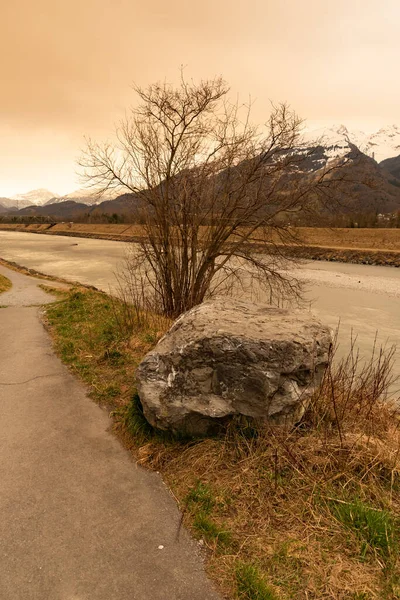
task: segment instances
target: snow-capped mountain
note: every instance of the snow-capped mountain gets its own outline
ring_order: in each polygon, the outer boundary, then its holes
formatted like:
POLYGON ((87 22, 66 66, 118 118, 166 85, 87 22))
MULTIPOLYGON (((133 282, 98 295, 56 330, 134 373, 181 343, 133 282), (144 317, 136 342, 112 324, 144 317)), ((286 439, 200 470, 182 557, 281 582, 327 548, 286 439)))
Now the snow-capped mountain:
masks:
POLYGON ((54 193, 46 189, 37 189, 21 194, 16 194, 10 198, 0 197, 0 207, 12 210, 18 210, 34 206, 45 206, 55 204, 60 204, 69 201, 71 201, 89 206, 100 204, 102 202, 114 199, 119 194, 115 192, 98 195, 95 190, 85 189, 80 189, 65 195, 54 193))
POLYGON ((304 138, 305 142, 310 143, 318 142, 326 148, 328 158, 338 158, 349 152, 349 142, 354 145, 363 153, 375 159, 378 163, 386 159, 400 155, 400 128, 396 125, 381 128, 376 133, 368 134, 359 130, 350 130, 344 125, 336 125, 330 128, 323 129, 309 130, 304 133, 304 138))
POLYGON ((23 201, 13 200, 9 198, 4 197, 0 197, 0 206, 7 209, 11 209, 13 210, 18 208, 24 208, 31 205, 32 204, 28 201, 23 201))
MULTIPOLYGON (((344 125, 335 125, 330 128, 307 130, 303 133, 303 142, 296 148, 289 151, 296 155, 292 165, 293 173, 288 176, 318 176, 319 170, 336 162, 344 167, 354 185, 349 187, 354 197, 349 210, 367 210, 387 213, 400 209, 400 127, 395 125, 384 127, 373 133, 368 134, 362 131, 348 128, 344 125), (373 179, 374 185, 369 184, 373 179), (339 160, 346 157, 345 161, 339 160)), ((38 205, 38 214, 55 214, 60 215, 67 210, 80 211, 84 214, 91 213, 96 214, 131 213, 133 204, 128 194, 118 196, 118 190, 102 195, 97 194, 96 190, 84 188, 64 195, 56 194, 44 188, 16 195, 11 198, 0 198, 0 210, 3 214, 6 209, 10 212, 38 205), (47 206, 44 213, 42 206, 47 206)), ((282 155, 287 151, 282 148, 282 155)))
POLYGON ((58 198, 60 196, 46 189, 37 189, 22 194, 18 194, 11 197, 11 200, 15 201, 15 205, 21 208, 24 202, 25 206, 34 205, 44 205, 50 200, 54 198, 58 198))
POLYGON ((83 188, 59 197, 51 199, 44 204, 46 205, 53 204, 68 201, 72 201, 85 204, 89 206, 96 205, 104 201, 113 199, 119 194, 115 193, 107 193, 100 195, 95 190, 83 188))
POLYGON ((365 144, 365 148, 364 152, 369 155, 374 157, 377 162, 381 162, 383 160, 397 156, 400 154, 400 129, 396 124, 388 127, 379 129, 381 130, 368 136, 365 144))

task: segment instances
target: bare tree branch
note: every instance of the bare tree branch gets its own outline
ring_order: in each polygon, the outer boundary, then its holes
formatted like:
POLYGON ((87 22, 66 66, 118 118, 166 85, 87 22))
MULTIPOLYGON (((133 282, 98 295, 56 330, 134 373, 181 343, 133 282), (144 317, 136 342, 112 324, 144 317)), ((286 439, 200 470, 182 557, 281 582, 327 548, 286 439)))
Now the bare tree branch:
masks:
POLYGON ((137 272, 141 285, 144 279, 156 307, 165 314, 173 317, 201 302, 208 295, 216 292, 229 282, 244 283, 243 275, 247 269, 253 280, 270 291, 270 297, 298 294, 298 284, 284 272, 287 262, 284 249, 293 236, 287 225, 287 216, 318 207, 327 202, 336 202, 347 181, 342 162, 330 164, 315 175, 307 171, 306 165, 313 151, 301 142, 302 120, 285 104, 273 105, 267 124, 261 128, 251 123, 251 107, 229 102, 227 96, 229 89, 221 78, 195 83, 186 81, 182 73, 180 85, 176 88, 166 83, 134 88, 139 100, 139 106, 131 110, 117 128, 117 143, 100 145, 90 140, 80 162, 88 184, 100 190, 120 189, 131 192, 141 214, 145 238, 131 257, 131 273, 137 272), (261 240, 265 244, 263 253, 254 251, 261 240))

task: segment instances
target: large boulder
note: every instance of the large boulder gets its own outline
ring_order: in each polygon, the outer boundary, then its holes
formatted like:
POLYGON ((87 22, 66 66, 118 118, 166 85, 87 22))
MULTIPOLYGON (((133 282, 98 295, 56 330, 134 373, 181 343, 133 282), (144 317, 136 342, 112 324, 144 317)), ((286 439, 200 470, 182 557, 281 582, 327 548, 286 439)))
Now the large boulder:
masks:
POLYGON ((244 415, 255 420, 292 425, 300 419, 315 388, 319 384, 327 363, 331 340, 331 332, 309 313, 282 309, 224 298, 205 302, 182 315, 152 351, 146 355, 137 370, 138 391, 145 417, 156 428, 194 435, 206 435, 235 415, 244 415))

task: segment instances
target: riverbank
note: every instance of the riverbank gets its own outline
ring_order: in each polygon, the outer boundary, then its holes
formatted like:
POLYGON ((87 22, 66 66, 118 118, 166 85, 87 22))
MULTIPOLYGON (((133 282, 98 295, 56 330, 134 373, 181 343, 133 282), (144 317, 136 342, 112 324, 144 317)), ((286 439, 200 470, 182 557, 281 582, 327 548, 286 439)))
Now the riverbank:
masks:
POLYGON ((362 249, 335 248, 312 246, 299 246, 297 247, 291 247, 289 251, 290 255, 294 257, 309 260, 336 262, 364 265, 400 267, 400 251, 394 252, 384 250, 362 249))
MULTIPOLYGON (((184 521, 207 550, 208 571, 228 599, 265 600, 308 600, 325 597, 340 600, 347 598, 391 599, 397 597, 399 580, 397 523, 400 518, 400 509, 395 491, 399 489, 397 421, 367 403, 381 387, 365 371, 361 381, 346 370, 341 384, 328 388, 304 425, 289 435, 265 431, 254 437, 251 431, 234 431, 222 439, 199 440, 195 443, 166 440, 144 426, 135 395, 134 367, 164 331, 159 322, 149 327, 137 327, 125 336, 119 318, 115 318, 116 303, 105 294, 79 287, 59 297, 59 302, 47 309, 48 324, 60 356, 91 390, 91 397, 113 412, 115 430, 140 464, 160 472, 176 498, 184 514, 184 521), (335 422, 337 408, 346 421, 335 422)), ((379 267, 317 263, 300 270, 307 282, 312 278, 319 281, 317 307, 326 306, 319 317, 333 325, 339 315, 345 339, 353 332, 363 344, 361 355, 374 343, 376 328, 386 337, 400 331, 397 291, 400 271, 379 267)), ((67 279, 95 283, 106 291, 112 278, 112 264, 123 257, 123 243, 84 239, 76 245, 70 238, 43 236, 39 239, 11 232, 0 234, 0 252, 31 269, 49 272, 67 279)))
POLYGON ((146 352, 164 332, 169 323, 141 320, 126 329, 118 315, 122 307, 103 293, 80 288, 68 292, 56 303, 47 308, 46 321, 57 351, 69 368, 88 386, 95 401, 108 407, 115 432, 139 464, 160 472, 177 501, 183 515, 183 521, 206 551, 208 573, 228 600, 303 600, 326 597, 336 600, 351 598, 387 599, 397 597, 399 576, 397 524, 400 510, 396 493, 399 478, 398 449, 399 431, 388 407, 380 402, 379 390, 384 389, 385 367, 372 363, 358 376, 352 372, 353 360, 331 372, 311 405, 302 426, 293 431, 232 427, 220 438, 190 440, 176 439, 155 430, 144 420, 135 388, 135 368, 146 352))
MULTIPOLYGON (((334 329, 340 324, 339 340, 345 354, 350 339, 356 337, 360 354, 365 357, 369 356, 376 336, 378 345, 386 343, 400 347, 400 313, 399 309, 400 287, 400 270, 391 267, 362 265, 338 262, 302 261, 288 274, 300 280, 304 285, 305 302, 321 321, 334 329)), ((124 242, 93 239, 80 239, 59 235, 33 235, 10 231, 0 231, 0 257, 41 273, 95 287, 106 292, 115 293, 118 286, 116 275, 123 269, 129 245, 124 242)), ((260 302, 269 302, 269 296, 261 290, 257 292, 247 287, 240 292, 241 299, 256 299, 260 302)), ((400 360, 396 364, 396 375, 400 375, 400 360)))
MULTIPOLYGON (((297 258, 311 260, 382 266, 400 267, 400 229, 389 229, 311 228, 294 228, 294 237, 298 239, 299 245, 294 245, 288 248, 288 253, 297 258)), ((0 230, 41 234, 56 236, 62 236, 128 242, 141 242, 144 238, 141 225, 111 224, 58 223, 54 224, 0 224, 0 230)))

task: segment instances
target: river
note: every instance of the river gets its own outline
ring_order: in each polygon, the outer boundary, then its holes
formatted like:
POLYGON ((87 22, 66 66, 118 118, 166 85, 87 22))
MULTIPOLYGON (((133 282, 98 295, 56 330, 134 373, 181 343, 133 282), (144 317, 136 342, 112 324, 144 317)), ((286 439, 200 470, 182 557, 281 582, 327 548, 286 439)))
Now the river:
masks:
MULTIPOLYGON (((308 307, 325 323, 335 329, 340 321, 340 355, 346 352, 352 335, 357 338, 356 343, 362 356, 369 356, 376 337, 378 344, 396 345, 399 349, 394 367, 395 374, 400 376, 400 268, 359 265, 315 261, 303 263, 296 271, 297 276, 304 282, 308 307)), ((115 271, 122 265, 127 245, 123 242, 0 231, 0 257, 48 274, 95 286, 107 292, 116 287, 115 271)))

